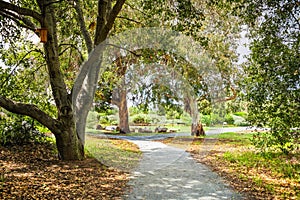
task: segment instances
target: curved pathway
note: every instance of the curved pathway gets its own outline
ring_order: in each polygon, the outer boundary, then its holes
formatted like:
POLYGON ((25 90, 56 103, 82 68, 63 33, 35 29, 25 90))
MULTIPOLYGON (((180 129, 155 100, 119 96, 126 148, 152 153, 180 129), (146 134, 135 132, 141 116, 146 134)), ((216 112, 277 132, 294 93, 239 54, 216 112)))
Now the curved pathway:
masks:
POLYGON ((129 182, 131 188, 124 197, 124 199, 131 200, 141 199, 158 200, 166 199, 187 200, 196 199, 200 200, 235 199, 243 199, 243 197, 229 188, 220 177, 205 166, 195 161, 185 150, 168 146, 158 142, 144 141, 136 140, 131 142, 133 142, 139 146, 144 155, 139 166, 135 169, 129 182))
MULTIPOLYGON (((157 140, 172 137, 190 135, 186 133, 173 134, 166 134, 151 136, 109 136, 105 135, 105 137, 109 137, 129 140, 130 141, 138 145, 140 149, 143 153, 143 157, 140 162, 138 167, 133 170, 129 184, 130 188, 124 197, 127 200, 173 200, 201 200, 244 199, 242 195, 235 192, 226 184, 223 179, 204 165, 196 162, 185 150, 169 146, 159 142, 155 142, 150 140, 157 140)), ((221 128, 211 129, 205 133, 208 135, 245 130, 247 129, 238 127, 236 128, 221 128)))

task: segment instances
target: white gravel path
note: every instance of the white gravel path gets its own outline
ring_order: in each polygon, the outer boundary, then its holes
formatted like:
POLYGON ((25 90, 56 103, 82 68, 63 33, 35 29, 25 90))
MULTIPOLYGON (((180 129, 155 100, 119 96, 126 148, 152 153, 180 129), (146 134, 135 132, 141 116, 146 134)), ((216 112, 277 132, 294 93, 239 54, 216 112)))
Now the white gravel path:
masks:
POLYGON ((141 199, 154 200, 172 199, 181 200, 190 200, 194 199, 201 200, 234 199, 243 199, 242 195, 235 192, 228 187, 219 176, 210 170, 205 166, 195 161, 185 150, 168 146, 159 142, 136 140, 130 141, 138 145, 143 153, 143 157, 138 167, 133 171, 131 179, 128 184, 132 187, 124 197, 124 199, 131 200, 137 200, 141 199))

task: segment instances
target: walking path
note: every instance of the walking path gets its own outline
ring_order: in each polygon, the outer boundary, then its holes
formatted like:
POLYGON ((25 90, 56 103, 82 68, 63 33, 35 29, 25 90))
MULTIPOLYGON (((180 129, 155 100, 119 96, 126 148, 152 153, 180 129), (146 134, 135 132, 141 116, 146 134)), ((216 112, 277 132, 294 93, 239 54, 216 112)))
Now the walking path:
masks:
POLYGON ((181 200, 190 200, 195 199, 199 200, 236 199, 243 199, 241 195, 231 190, 223 181, 220 177, 205 166, 194 161, 194 160, 185 150, 168 146, 158 142, 145 141, 135 140, 134 143, 138 145, 143 153, 143 157, 137 169, 135 169, 129 182, 131 189, 124 198, 128 200, 135 200, 140 199, 155 200, 172 199, 181 200))
MULTIPOLYGON (((230 189, 219 176, 204 165, 196 162, 185 150, 168 146, 162 143, 151 141, 172 137, 191 135, 186 133, 177 133, 172 134, 166 134, 151 136, 105 136, 114 138, 125 139, 137 144, 143 153, 143 157, 140 162, 138 167, 133 170, 130 182, 129 183, 130 189, 123 198, 127 200, 183 200, 210 200, 233 199, 243 199, 243 196, 230 189)), ((205 133, 208 135, 245 130, 247 129, 243 127, 237 127, 235 128, 221 128, 211 129, 205 133)))

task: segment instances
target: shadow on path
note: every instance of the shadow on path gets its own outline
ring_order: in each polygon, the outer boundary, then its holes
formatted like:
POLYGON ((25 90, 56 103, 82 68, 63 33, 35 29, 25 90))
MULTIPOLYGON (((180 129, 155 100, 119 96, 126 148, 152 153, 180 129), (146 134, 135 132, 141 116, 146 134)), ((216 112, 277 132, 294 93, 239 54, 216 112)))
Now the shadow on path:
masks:
POLYGON ((189 154, 185 150, 168 146, 158 142, 134 140, 133 142, 139 146, 144 155, 139 166, 135 169, 129 182, 131 189, 124 198, 128 200, 145 199, 155 200, 158 199, 177 199, 175 200, 184 199, 184 200, 199 199, 211 200, 218 199, 244 199, 241 195, 231 190, 218 175, 211 171, 205 166, 193 160, 189 154))

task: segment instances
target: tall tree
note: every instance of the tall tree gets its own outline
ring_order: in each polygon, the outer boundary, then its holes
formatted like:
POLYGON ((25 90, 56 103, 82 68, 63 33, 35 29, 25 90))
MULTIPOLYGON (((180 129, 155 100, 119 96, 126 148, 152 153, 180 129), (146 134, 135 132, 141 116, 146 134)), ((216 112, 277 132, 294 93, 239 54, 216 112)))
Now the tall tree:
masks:
MULTIPOLYGON (((48 71, 51 88, 57 111, 56 118, 52 117, 40 108, 33 104, 17 102, 1 94, 0 97, 0 106, 12 112, 32 117, 51 130, 55 134, 57 147, 61 159, 66 160, 81 160, 84 156, 84 133, 85 123, 88 112, 93 100, 93 94, 83 94, 84 90, 75 91, 67 87, 61 64, 62 45, 67 34, 77 35, 73 30, 80 30, 80 34, 77 33, 78 37, 82 37, 84 41, 81 48, 86 48, 88 53, 91 53, 94 47, 104 41, 112 28, 118 14, 121 10, 125 0, 118 0, 113 4, 111 0, 107 1, 101 0, 97 1, 97 12, 93 12, 94 16, 90 16, 97 21, 93 21, 84 16, 84 9, 83 2, 78 0, 70 1, 61 1, 39 0, 33 2, 29 1, 4 1, 0 0, 0 4, 1 28, 2 36, 5 42, 14 42, 8 38, 11 38, 10 31, 17 30, 20 34, 23 30, 34 31, 39 27, 47 31, 47 40, 43 45, 43 52, 48 71), (81 104, 76 104, 76 109, 74 109, 71 91, 73 91, 81 104), (62 25, 68 22, 75 26, 66 26, 60 29, 62 25), (74 112, 80 112, 81 114, 76 120, 74 112), (72 23, 73 16, 76 16, 77 23, 72 23), (8 31, 7 23, 12 27, 8 31), (87 21, 91 23, 88 30, 87 21)), ((89 77, 88 81, 80 78, 76 79, 75 86, 82 85, 84 80, 91 84, 97 81, 97 71, 86 70, 93 66, 86 66, 80 72, 81 77, 89 77), (88 72, 96 74, 90 76, 86 76, 88 72)), ((14 36, 19 36, 19 33, 14 36)), ((7 44, 12 45, 13 43, 7 44)))
MULTIPOLYGON (((179 1, 154 1, 144 0, 134 5, 135 6, 129 5, 129 11, 131 8, 136 15, 132 23, 138 27, 149 26, 156 26, 163 27, 177 31, 189 36, 202 45, 204 50, 208 52, 214 61, 216 72, 216 74, 220 74, 222 80, 218 79, 223 83, 224 88, 210 88, 211 94, 206 96, 211 96, 211 99, 218 101, 231 99, 224 97, 226 92, 221 92, 221 90, 227 90, 230 95, 234 96, 235 91, 234 82, 236 78, 237 69, 234 63, 237 59, 236 53, 234 50, 236 47, 237 40, 235 39, 239 37, 239 19, 235 16, 228 16, 225 11, 213 4, 210 4, 205 1, 197 2, 193 2, 189 0, 179 1), (216 90, 220 90, 218 95, 217 94, 216 90), (222 93, 223 98, 219 96, 222 93)), ((202 82, 197 78, 198 73, 193 73, 194 71, 187 68, 184 77, 188 79, 195 89, 195 96, 200 95, 200 90, 202 82)), ((193 115, 193 123, 195 123, 193 127, 197 127, 197 123, 199 122, 199 113, 196 105, 198 100, 199 96, 192 99, 190 95, 185 102, 189 104, 194 104, 193 109, 189 109, 191 114, 193 115)), ((157 56, 155 55, 150 56, 153 52, 148 52, 149 56, 147 56, 147 52, 143 54, 142 58, 144 63, 158 63, 154 58, 159 58, 163 61, 166 57, 158 55, 162 52, 156 51, 157 56)), ((216 77, 211 77, 205 82, 216 82, 216 77)), ((151 92, 149 92, 152 96, 143 100, 151 99, 155 101, 151 92)), ((228 5, 227 11, 232 9, 232 7, 228 5)), ((172 52, 163 52, 164 56, 172 52)), ((169 67, 172 68, 171 64, 169 67)))

